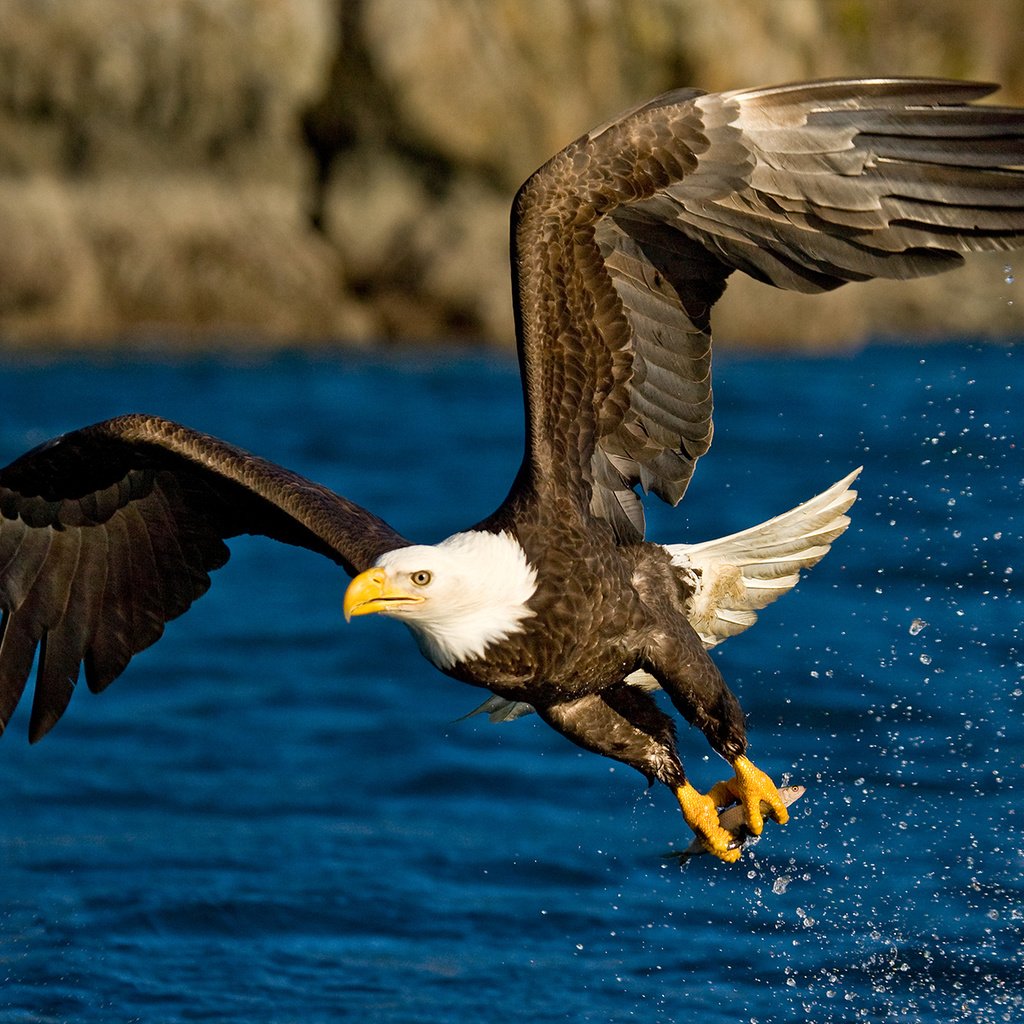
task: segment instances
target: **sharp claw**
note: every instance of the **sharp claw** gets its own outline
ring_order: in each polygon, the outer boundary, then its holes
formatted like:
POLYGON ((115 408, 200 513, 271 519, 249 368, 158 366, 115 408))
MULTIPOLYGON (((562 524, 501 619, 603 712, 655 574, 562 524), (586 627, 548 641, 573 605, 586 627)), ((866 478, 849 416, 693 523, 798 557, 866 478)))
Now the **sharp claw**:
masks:
POLYGON ((676 795, 686 820, 689 825, 704 844, 709 852, 723 861, 734 862, 740 858, 740 849, 733 836, 720 826, 715 801, 711 796, 700 794, 687 782, 676 789, 676 795))
POLYGON ((753 835, 760 835, 763 829, 765 812, 780 824, 785 824, 789 817, 788 812, 773 781, 744 756, 740 756, 733 764, 736 777, 713 787, 712 794, 722 787, 722 793, 728 793, 743 806, 747 827, 753 835))
POLYGON ((747 830, 754 835, 761 835, 766 813, 780 824, 785 824, 789 816, 786 807, 772 779, 742 755, 733 762, 735 777, 715 784, 706 795, 699 793, 688 782, 676 788, 676 795, 686 820, 708 851, 723 861, 734 862, 739 859, 742 841, 721 826, 718 810, 738 802, 742 807, 747 830))

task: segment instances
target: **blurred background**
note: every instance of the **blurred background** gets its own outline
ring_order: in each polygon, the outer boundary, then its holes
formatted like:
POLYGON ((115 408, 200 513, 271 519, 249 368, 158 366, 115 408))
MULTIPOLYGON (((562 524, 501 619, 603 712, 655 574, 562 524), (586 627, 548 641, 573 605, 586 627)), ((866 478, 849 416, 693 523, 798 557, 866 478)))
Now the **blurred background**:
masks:
MULTIPOLYGON (((0 0, 0 345, 8 350, 166 346, 189 348, 455 341, 499 347, 512 345, 507 258, 507 211, 516 187, 539 163, 596 123, 657 92, 686 84, 716 90, 832 75, 917 74, 979 78, 1003 84, 1000 102, 1024 101, 1024 0, 786 0, 772 3, 714 0, 131 0, 0 0)), ((1014 268, 998 256, 973 261, 969 271, 909 286, 877 284, 806 303, 735 278, 717 325, 721 345, 836 348, 880 336, 981 336, 1020 333, 1019 315, 1005 293, 1014 268)))
MULTIPOLYGON (((749 713, 756 760, 777 778, 809 786, 789 827, 772 831, 734 871, 703 857, 682 870, 664 852, 689 840, 672 800, 623 769, 577 750, 533 718, 505 727, 458 719, 481 698, 439 676, 392 622, 340 625, 341 574, 322 558, 242 537, 208 595, 100 699, 81 693, 53 738, 30 750, 24 699, 0 751, 4 812, 0 817, 0 1024, 77 1021, 323 1022, 701 1024, 1009 1024, 1024 1019, 1024 678, 1021 438, 1024 348, 974 340, 1024 337, 1023 258, 1000 253, 928 282, 866 284, 807 299, 734 277, 716 318, 716 442, 679 510, 647 503, 653 540, 703 540, 768 519, 863 464, 851 528, 809 579, 715 656, 749 713)), ((564 144, 628 106, 677 85, 727 89, 826 75, 943 74, 1002 83, 996 102, 1024 103, 1023 0, 0 0, 0 465, 57 433, 132 409, 148 409, 237 442, 336 488, 417 539, 435 540, 493 509, 523 451, 507 260, 508 207, 519 182, 564 144)), ((694 730, 680 730, 687 766, 704 786, 721 777, 694 730)))

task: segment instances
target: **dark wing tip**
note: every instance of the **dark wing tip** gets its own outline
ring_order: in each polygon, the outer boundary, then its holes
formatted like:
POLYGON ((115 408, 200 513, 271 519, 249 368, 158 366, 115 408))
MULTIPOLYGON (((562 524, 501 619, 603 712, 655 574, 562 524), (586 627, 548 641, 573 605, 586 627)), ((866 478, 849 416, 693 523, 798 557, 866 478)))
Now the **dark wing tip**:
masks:
POLYGON ((39 649, 29 733, 32 743, 46 735, 65 711, 83 667, 88 688, 99 692, 124 671, 133 656, 159 639, 167 622, 181 614, 210 587, 210 573, 228 561, 226 539, 243 533, 264 535, 320 553, 351 571, 382 550, 405 542, 385 523, 340 496, 281 467, 213 438, 157 417, 133 414, 74 431, 39 446, 0 470, 0 696, 0 732, 21 699, 39 649))

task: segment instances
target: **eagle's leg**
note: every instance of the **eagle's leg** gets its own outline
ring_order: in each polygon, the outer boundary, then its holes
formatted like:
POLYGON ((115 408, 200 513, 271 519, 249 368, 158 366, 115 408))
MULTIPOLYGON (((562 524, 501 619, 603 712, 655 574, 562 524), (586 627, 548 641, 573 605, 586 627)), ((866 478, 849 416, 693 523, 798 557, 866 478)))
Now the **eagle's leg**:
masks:
MULTIPOLYGON (((788 812, 773 781, 746 757, 746 738, 743 712, 696 633, 687 623, 680 623, 677 629, 662 635, 658 644, 648 652, 645 666, 658 680, 676 707, 690 723, 701 729, 711 745, 733 768, 734 778, 715 784, 706 798, 717 809, 738 802, 742 805, 747 826, 756 836, 763 830, 764 813, 762 803, 767 806, 767 813, 782 825, 788 820, 788 812)), ((693 805, 693 796, 687 793, 686 800, 693 805)))
POLYGON ((675 793, 687 823, 702 840, 709 851, 727 862, 739 859, 739 848, 733 849, 734 838, 721 827, 714 801, 696 790, 687 780, 675 747, 674 727, 671 719, 661 711, 650 695, 635 687, 622 684, 595 694, 590 694, 576 700, 537 708, 539 715, 559 732, 578 745, 636 768, 651 781, 659 780, 675 793))

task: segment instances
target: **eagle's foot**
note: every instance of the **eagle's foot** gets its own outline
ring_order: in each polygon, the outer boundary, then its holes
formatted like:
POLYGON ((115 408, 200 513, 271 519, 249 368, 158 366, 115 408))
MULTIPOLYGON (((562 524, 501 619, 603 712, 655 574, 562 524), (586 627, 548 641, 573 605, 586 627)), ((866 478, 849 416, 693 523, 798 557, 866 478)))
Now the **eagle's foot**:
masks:
POLYGON ((726 862, 736 862, 740 856, 740 848, 734 837, 720 825, 715 801, 708 795, 701 794, 688 783, 683 783, 675 792, 686 821, 703 843, 709 852, 726 862))
POLYGON ((716 807, 724 807, 737 801, 742 805, 747 828, 754 835, 760 835, 763 829, 764 817, 766 813, 780 824, 785 824, 788 819, 788 812, 773 781, 744 756, 740 756, 732 765, 736 777, 715 784, 709 792, 708 797, 716 807))

